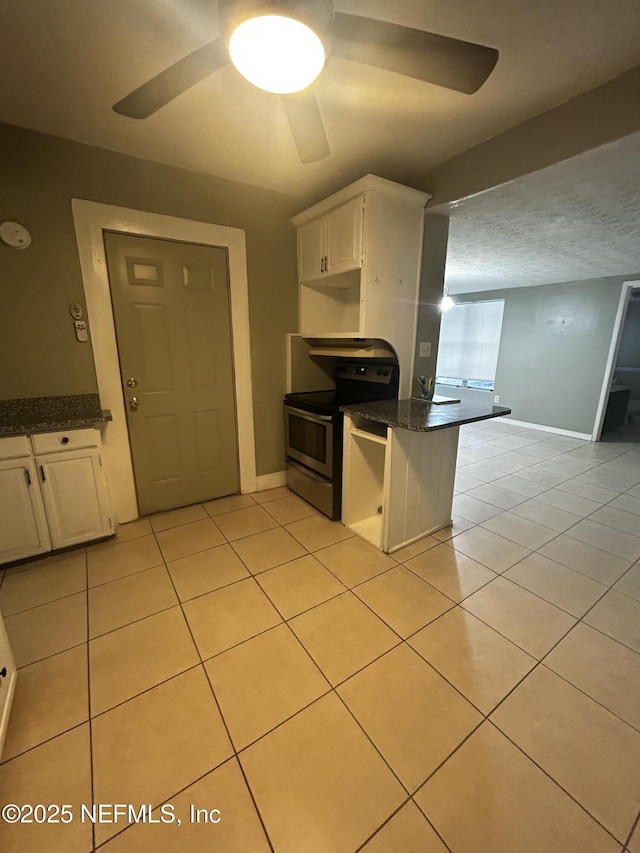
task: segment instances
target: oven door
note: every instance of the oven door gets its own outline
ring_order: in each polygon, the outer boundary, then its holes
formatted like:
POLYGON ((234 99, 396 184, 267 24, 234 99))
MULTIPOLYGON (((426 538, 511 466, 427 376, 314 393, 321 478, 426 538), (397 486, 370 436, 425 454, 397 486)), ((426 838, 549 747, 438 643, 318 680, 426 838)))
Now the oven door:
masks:
POLYGON ((285 448, 286 455, 328 478, 332 479, 334 474, 333 467, 334 416, 311 413, 285 404, 284 409, 285 448))

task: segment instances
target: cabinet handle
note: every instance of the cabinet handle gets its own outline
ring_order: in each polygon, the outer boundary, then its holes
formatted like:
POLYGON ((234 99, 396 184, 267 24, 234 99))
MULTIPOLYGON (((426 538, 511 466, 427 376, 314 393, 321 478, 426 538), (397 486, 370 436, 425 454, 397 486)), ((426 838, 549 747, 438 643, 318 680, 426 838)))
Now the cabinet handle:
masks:
POLYGON ((5 667, 3 667, 1 671, 0 669, 0 677, 5 678, 7 675, 7 668, 5 667))
POLYGON ((325 256, 324 261, 324 271, 327 272, 328 272, 328 256, 325 256))
POLYGON ((40 469, 41 479, 43 483, 46 481, 46 476, 44 470, 43 465, 39 465, 40 469))
POLYGON ((65 444, 69 443, 69 439, 70 440, 68 436, 64 436, 61 440, 62 445, 63 444, 65 444))
POLYGON ((322 257, 321 260, 321 272, 324 272, 324 257, 322 257))
POLYGON ((31 486, 31 478, 29 470, 26 468, 23 469, 26 482, 29 487, 31 486))

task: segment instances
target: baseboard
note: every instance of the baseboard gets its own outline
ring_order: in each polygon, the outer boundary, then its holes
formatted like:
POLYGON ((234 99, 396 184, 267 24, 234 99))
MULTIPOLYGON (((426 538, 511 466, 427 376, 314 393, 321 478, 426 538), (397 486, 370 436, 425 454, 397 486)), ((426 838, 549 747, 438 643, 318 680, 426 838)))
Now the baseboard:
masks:
POLYGON ((539 424, 520 421, 511 418, 507 416, 503 418, 504 421, 524 428, 528 428, 551 433, 563 436, 571 437, 588 441, 593 441, 591 434, 587 434, 539 424))
POLYGON ((286 485, 286 473, 284 470, 276 472, 263 475, 256 475, 256 491, 263 491, 274 488, 280 487, 286 485))

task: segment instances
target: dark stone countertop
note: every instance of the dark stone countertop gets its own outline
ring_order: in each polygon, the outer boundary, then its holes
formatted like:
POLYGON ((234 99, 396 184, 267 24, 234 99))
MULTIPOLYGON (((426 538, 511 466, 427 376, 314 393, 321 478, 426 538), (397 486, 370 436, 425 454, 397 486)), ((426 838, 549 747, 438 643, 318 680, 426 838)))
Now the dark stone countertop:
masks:
POLYGON ((386 425, 391 428, 398 428, 421 432, 427 432, 482 420, 503 416, 511 413, 511 409, 500 406, 467 402, 440 404, 434 404, 428 401, 413 398, 407 399, 381 401, 341 407, 341 411, 352 416, 357 416, 386 425))
POLYGON ((98 394, 85 394, 48 397, 40 397, 0 400, 0 437, 96 426, 112 420, 111 411, 101 409, 98 394))

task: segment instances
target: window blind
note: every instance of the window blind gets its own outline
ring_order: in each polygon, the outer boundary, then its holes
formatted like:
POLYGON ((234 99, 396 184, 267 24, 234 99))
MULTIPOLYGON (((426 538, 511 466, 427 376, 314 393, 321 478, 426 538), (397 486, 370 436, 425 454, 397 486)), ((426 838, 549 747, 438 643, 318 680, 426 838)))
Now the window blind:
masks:
POLYGON ((491 382, 495 379, 504 307, 504 300, 483 301, 485 302, 459 303, 442 315, 436 374, 438 378, 456 379, 468 382, 491 382))

